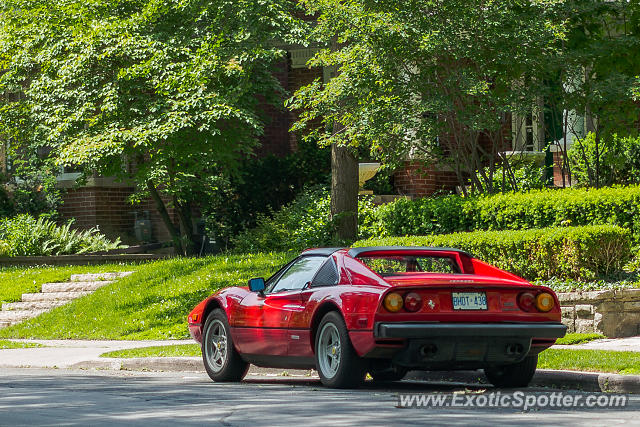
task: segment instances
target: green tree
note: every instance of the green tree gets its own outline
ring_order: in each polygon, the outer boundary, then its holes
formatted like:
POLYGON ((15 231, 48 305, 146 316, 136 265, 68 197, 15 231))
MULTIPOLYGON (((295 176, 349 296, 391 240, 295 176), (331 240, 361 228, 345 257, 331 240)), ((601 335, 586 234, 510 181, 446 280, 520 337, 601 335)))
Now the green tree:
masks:
MULTIPOLYGON (((640 65, 640 2, 636 0, 605 1, 601 0, 583 1, 585 0, 561 2, 557 7, 558 16, 565 20, 567 32, 566 40, 555 62, 549 64, 551 70, 561 76, 562 90, 554 95, 560 98, 560 103, 565 110, 572 110, 578 113, 579 128, 592 133, 592 140, 578 140, 573 148, 574 154, 581 157, 580 161, 590 186, 597 187, 611 182, 610 170, 614 167, 612 157, 622 155, 617 146, 618 136, 637 134, 637 125, 640 110, 633 92, 637 84, 640 65)), ((580 134, 580 130, 576 131, 576 120, 567 120, 567 130, 580 134)))
POLYGON ((303 0, 307 10, 319 16, 314 35, 320 44, 326 46, 311 60, 312 65, 337 68, 336 76, 325 85, 319 80, 299 90, 292 102, 293 107, 303 110, 296 129, 304 129, 327 144, 364 145, 370 147, 373 154, 388 161, 404 158, 410 152, 428 162, 449 163, 458 176, 461 184, 469 182, 475 191, 491 191, 496 164, 504 162, 499 153, 507 146, 506 139, 510 137, 511 113, 530 112, 542 85, 547 59, 555 55, 564 33, 564 28, 544 1, 393 1, 358 0, 346 2, 335 0, 303 0), (311 127, 318 120, 324 121, 325 127, 311 127))
POLYGON ((0 125, 5 133, 16 132, 13 143, 29 149, 40 146, 49 146, 58 164, 82 166, 88 171, 135 180, 139 197, 151 196, 181 253, 188 253, 192 245, 191 210, 195 202, 203 202, 216 188, 219 174, 232 173, 243 157, 252 152, 265 123, 260 106, 262 102, 280 104, 284 91, 272 73, 273 64, 284 57, 283 43, 292 42, 302 32, 299 23, 291 14, 292 3, 287 0, 8 0, 1 5, 0 14, 0 88, 7 96, 0 109, 0 125), (180 220, 178 227, 171 221, 166 207, 174 207, 180 220))

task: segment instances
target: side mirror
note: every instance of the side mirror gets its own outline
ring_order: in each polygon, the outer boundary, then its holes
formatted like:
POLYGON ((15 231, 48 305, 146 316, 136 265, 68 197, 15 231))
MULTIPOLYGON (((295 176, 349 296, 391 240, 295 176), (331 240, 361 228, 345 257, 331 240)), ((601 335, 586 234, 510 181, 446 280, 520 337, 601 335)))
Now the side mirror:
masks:
POLYGON ((265 282, 263 278, 253 278, 248 281, 248 284, 250 291, 255 292, 262 293, 265 289, 265 282))

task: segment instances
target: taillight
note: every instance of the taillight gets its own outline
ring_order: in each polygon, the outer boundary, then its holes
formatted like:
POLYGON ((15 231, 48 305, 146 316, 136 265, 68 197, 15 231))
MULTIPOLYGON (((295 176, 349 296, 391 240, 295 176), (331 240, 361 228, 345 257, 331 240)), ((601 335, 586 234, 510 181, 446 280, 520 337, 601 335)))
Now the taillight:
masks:
POLYGON ((416 312, 421 308, 422 304, 422 299, 419 294, 413 292, 409 292, 411 293, 406 294, 404 298, 404 307, 407 311, 412 312, 416 312))
POLYGON ((555 305, 555 301, 552 295, 548 293, 544 292, 537 295, 535 299, 535 305, 538 310, 542 312, 547 312, 551 310, 555 305))
POLYGON ((518 304, 523 311, 527 311, 528 312, 532 311, 535 307, 535 302, 536 300, 534 294, 533 294, 529 292, 525 292, 521 294, 520 294, 518 298, 518 304))
POLYGON ((547 292, 543 292, 536 294, 529 292, 524 292, 519 295, 518 300, 518 304, 520 308, 524 311, 530 312, 536 310, 540 312, 549 312, 554 308, 555 304, 555 300, 552 294, 547 292))
POLYGON ((392 293, 387 294, 384 300, 384 305, 387 310, 391 312, 396 312, 400 311, 403 305, 403 300, 402 296, 397 293, 392 292, 392 293))

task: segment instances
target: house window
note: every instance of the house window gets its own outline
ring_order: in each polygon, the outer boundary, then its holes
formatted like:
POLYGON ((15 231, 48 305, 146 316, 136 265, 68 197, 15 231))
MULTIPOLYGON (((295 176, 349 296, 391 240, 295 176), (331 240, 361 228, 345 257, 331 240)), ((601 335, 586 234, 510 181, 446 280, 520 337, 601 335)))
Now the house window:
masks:
POLYGON ((544 150, 544 127, 542 114, 540 113, 541 109, 536 106, 535 108, 523 115, 514 113, 512 116, 512 142, 514 151, 519 151, 538 152, 544 150))

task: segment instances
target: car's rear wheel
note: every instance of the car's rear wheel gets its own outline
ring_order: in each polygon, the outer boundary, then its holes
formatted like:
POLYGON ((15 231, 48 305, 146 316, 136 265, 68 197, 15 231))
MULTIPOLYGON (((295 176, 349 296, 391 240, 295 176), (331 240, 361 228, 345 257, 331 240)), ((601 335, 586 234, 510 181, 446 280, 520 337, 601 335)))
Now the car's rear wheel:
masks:
POLYGON ((503 387, 507 388, 516 387, 526 387, 531 382, 536 370, 538 359, 537 355, 527 357, 520 362, 513 364, 487 368, 484 369, 485 374, 490 382, 496 387, 503 387))
POLYGON ((408 369, 396 365, 392 365, 385 369, 372 370, 369 372, 374 382, 382 383, 383 382, 389 382, 400 381, 407 375, 408 369))
POLYGON ((315 346, 316 360, 316 367, 322 383, 326 386, 336 388, 347 388, 356 387, 362 383, 365 376, 364 365, 352 346, 344 321, 337 312, 329 312, 322 319, 317 330, 315 346))
POLYGON ((206 371, 212 380, 222 382, 239 381, 243 379, 249 367, 248 363, 243 361, 238 353, 235 349, 230 333, 230 328, 225 312, 219 309, 215 309, 209 315, 206 320, 203 331, 202 348, 203 361, 206 371))

